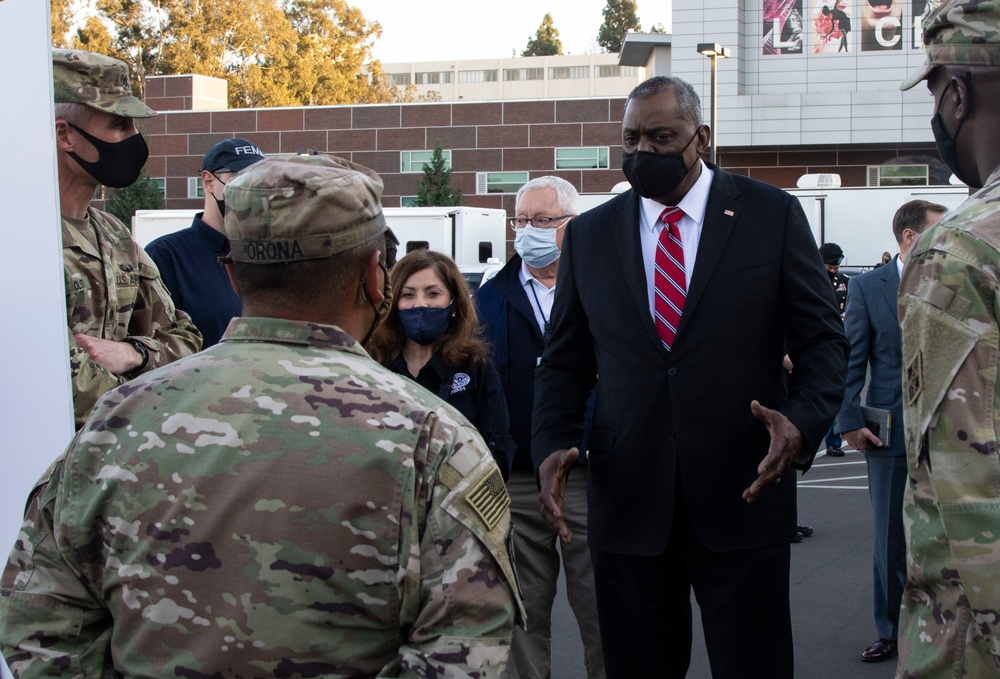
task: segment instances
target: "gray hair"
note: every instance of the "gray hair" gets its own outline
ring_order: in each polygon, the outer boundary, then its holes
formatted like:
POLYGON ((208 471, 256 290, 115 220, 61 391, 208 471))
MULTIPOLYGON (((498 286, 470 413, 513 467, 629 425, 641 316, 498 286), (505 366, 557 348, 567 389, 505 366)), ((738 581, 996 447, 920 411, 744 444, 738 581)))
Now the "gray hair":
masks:
POLYGON ((88 106, 80 103, 73 103, 61 102, 55 104, 54 112, 55 116, 54 120, 63 120, 79 127, 84 127, 90 122, 92 115, 95 111, 88 106))
POLYGON ((656 76, 645 81, 637 86, 631 91, 626 100, 625 107, 633 99, 645 99, 668 91, 674 93, 677 105, 677 115, 683 120, 697 126, 702 125, 700 97, 689 83, 679 78, 664 76, 656 76))
POLYGON ((569 182, 559 177, 548 175, 531 179, 518 190, 515 199, 515 205, 519 204, 523 195, 531 191, 547 188, 551 188, 555 191, 560 209, 566 214, 575 215, 579 214, 579 196, 575 187, 569 182))

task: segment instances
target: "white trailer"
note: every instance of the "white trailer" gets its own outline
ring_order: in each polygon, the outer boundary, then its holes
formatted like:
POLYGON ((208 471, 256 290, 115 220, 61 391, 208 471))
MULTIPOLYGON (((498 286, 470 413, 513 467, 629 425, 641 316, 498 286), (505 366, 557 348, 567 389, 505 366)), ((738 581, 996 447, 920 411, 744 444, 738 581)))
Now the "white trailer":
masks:
MULTIPOLYGON (((448 254, 460 265, 474 265, 506 262, 506 214, 504 210, 456 206, 452 207, 426 207, 384 208, 383 212, 387 223, 400 241, 399 257, 414 249, 426 248, 448 254)), ((143 247, 156 238, 190 226, 193 218, 201 210, 189 209, 168 210, 139 210, 132 218, 132 237, 143 247)))
POLYGON ((893 187, 794 189, 788 191, 799 198, 817 243, 834 242, 841 247, 845 255, 843 265, 848 266, 871 266, 881 261, 882 252, 899 253, 891 228, 893 215, 899 207, 910 200, 921 199, 943 205, 950 210, 956 208, 968 198, 969 188, 961 185, 932 187, 922 186, 893 187))
POLYGON ((418 249, 429 249, 447 254, 460 266, 506 262, 506 241, 507 237, 506 214, 505 210, 456 206, 452 207, 404 207, 383 209, 386 221, 400 241, 398 254, 400 258, 410 251, 418 249))
POLYGON ((194 215, 202 211, 194 209, 171 209, 167 210, 137 210, 132 218, 131 225, 133 239, 143 248, 157 238, 191 226, 194 215))

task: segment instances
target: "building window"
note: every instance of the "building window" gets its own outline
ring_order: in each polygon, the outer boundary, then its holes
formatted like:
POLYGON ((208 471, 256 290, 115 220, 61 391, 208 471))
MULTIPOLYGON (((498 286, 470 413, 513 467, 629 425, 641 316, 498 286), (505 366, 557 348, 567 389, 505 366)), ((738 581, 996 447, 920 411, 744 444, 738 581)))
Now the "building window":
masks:
POLYGON ((201 178, 199 177, 189 177, 187 184, 187 198, 191 199, 198 198, 204 198, 204 190, 201 178))
POLYGON ((498 69, 486 70, 467 70, 459 71, 458 78, 458 83, 471 83, 494 82, 498 80, 498 69))
POLYGON ((638 67, 630 66, 608 65, 598 65, 596 68, 596 78, 626 77, 636 77, 638 74, 638 67))
MULTIPOLYGON (((411 173, 423 172, 425 165, 429 164, 433 155, 433 150, 428 150, 424 151, 400 151, 400 172, 405 173, 411 173)), ((445 169, 451 169, 451 150, 443 150, 443 155, 445 163, 445 169)))
POLYGON ((95 189, 94 196, 93 194, 92 200, 98 201, 101 200, 105 200, 105 186, 99 184, 95 189))
POLYGON ((390 73, 386 76, 390 85, 395 86, 403 86, 411 84, 411 73, 390 73))
POLYGON ((555 169, 609 169, 609 147, 560 148, 555 148, 555 169))
POLYGON ((590 66, 571 66, 569 67, 549 67, 549 80, 570 79, 585 79, 590 77, 590 66))
POLYGON ((417 207, 417 196, 400 196, 400 207, 417 207))
POLYGON ((892 165, 868 166, 867 170, 868 178, 867 186, 874 187, 897 186, 929 186, 929 166, 924 164, 918 165, 892 165))
POLYGON ((164 198, 166 198, 166 178, 154 178, 154 181, 159 189, 164 198))
POLYGON ((438 84, 450 84, 452 81, 452 73, 449 71, 445 71, 441 72, 421 72, 415 73, 415 83, 419 85, 438 84))
POLYGON ((504 81, 521 81, 544 80, 544 68, 530 68, 504 69, 504 81))
POLYGON ((476 195, 499 193, 508 194, 516 193, 529 179, 528 172, 476 172, 476 195))

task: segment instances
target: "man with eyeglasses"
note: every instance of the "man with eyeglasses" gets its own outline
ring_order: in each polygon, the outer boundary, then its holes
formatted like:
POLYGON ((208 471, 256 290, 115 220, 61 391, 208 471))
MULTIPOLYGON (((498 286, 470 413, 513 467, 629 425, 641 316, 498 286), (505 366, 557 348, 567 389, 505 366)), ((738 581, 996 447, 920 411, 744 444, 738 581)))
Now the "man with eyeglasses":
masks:
POLYGON ((604 667, 597 617, 593 575, 587 539, 587 508, 585 459, 569 473, 565 501, 566 517, 574 533, 573 540, 557 548, 557 537, 540 515, 538 488, 530 450, 535 368, 551 331, 551 313, 562 244, 569 219, 578 213, 578 192, 569 182, 552 175, 529 180, 517 193, 515 215, 509 222, 514 231, 516 255, 475 294, 479 312, 505 391, 511 423, 510 432, 517 445, 513 467, 507 486, 511 501, 517 573, 527 613, 527 629, 515 628, 510 661, 511 677, 544 679, 550 676, 551 616, 561 558, 565 572, 569 601, 580 627, 588 678, 604 679, 604 667))
POLYGON ((190 227, 158 238, 146 246, 147 253, 156 264, 176 306, 189 314, 203 336, 203 349, 217 344, 231 319, 241 314, 240 298, 232 288, 224 267, 218 262, 218 258, 228 254, 230 246, 224 230, 225 203, 222 190, 234 174, 265 158, 265 154, 254 144, 243 138, 231 138, 220 142, 211 147, 202 161, 200 177, 204 194, 204 211, 196 214, 190 227))

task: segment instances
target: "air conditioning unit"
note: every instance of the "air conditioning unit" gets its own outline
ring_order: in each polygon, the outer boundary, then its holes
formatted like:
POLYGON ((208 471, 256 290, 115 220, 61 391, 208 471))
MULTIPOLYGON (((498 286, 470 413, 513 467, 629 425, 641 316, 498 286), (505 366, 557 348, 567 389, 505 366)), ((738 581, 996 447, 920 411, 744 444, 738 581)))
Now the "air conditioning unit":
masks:
POLYGON ((839 174, 831 173, 824 173, 820 174, 806 174, 801 176, 797 182, 797 187, 801 189, 816 189, 839 188, 841 185, 841 178, 839 174))

